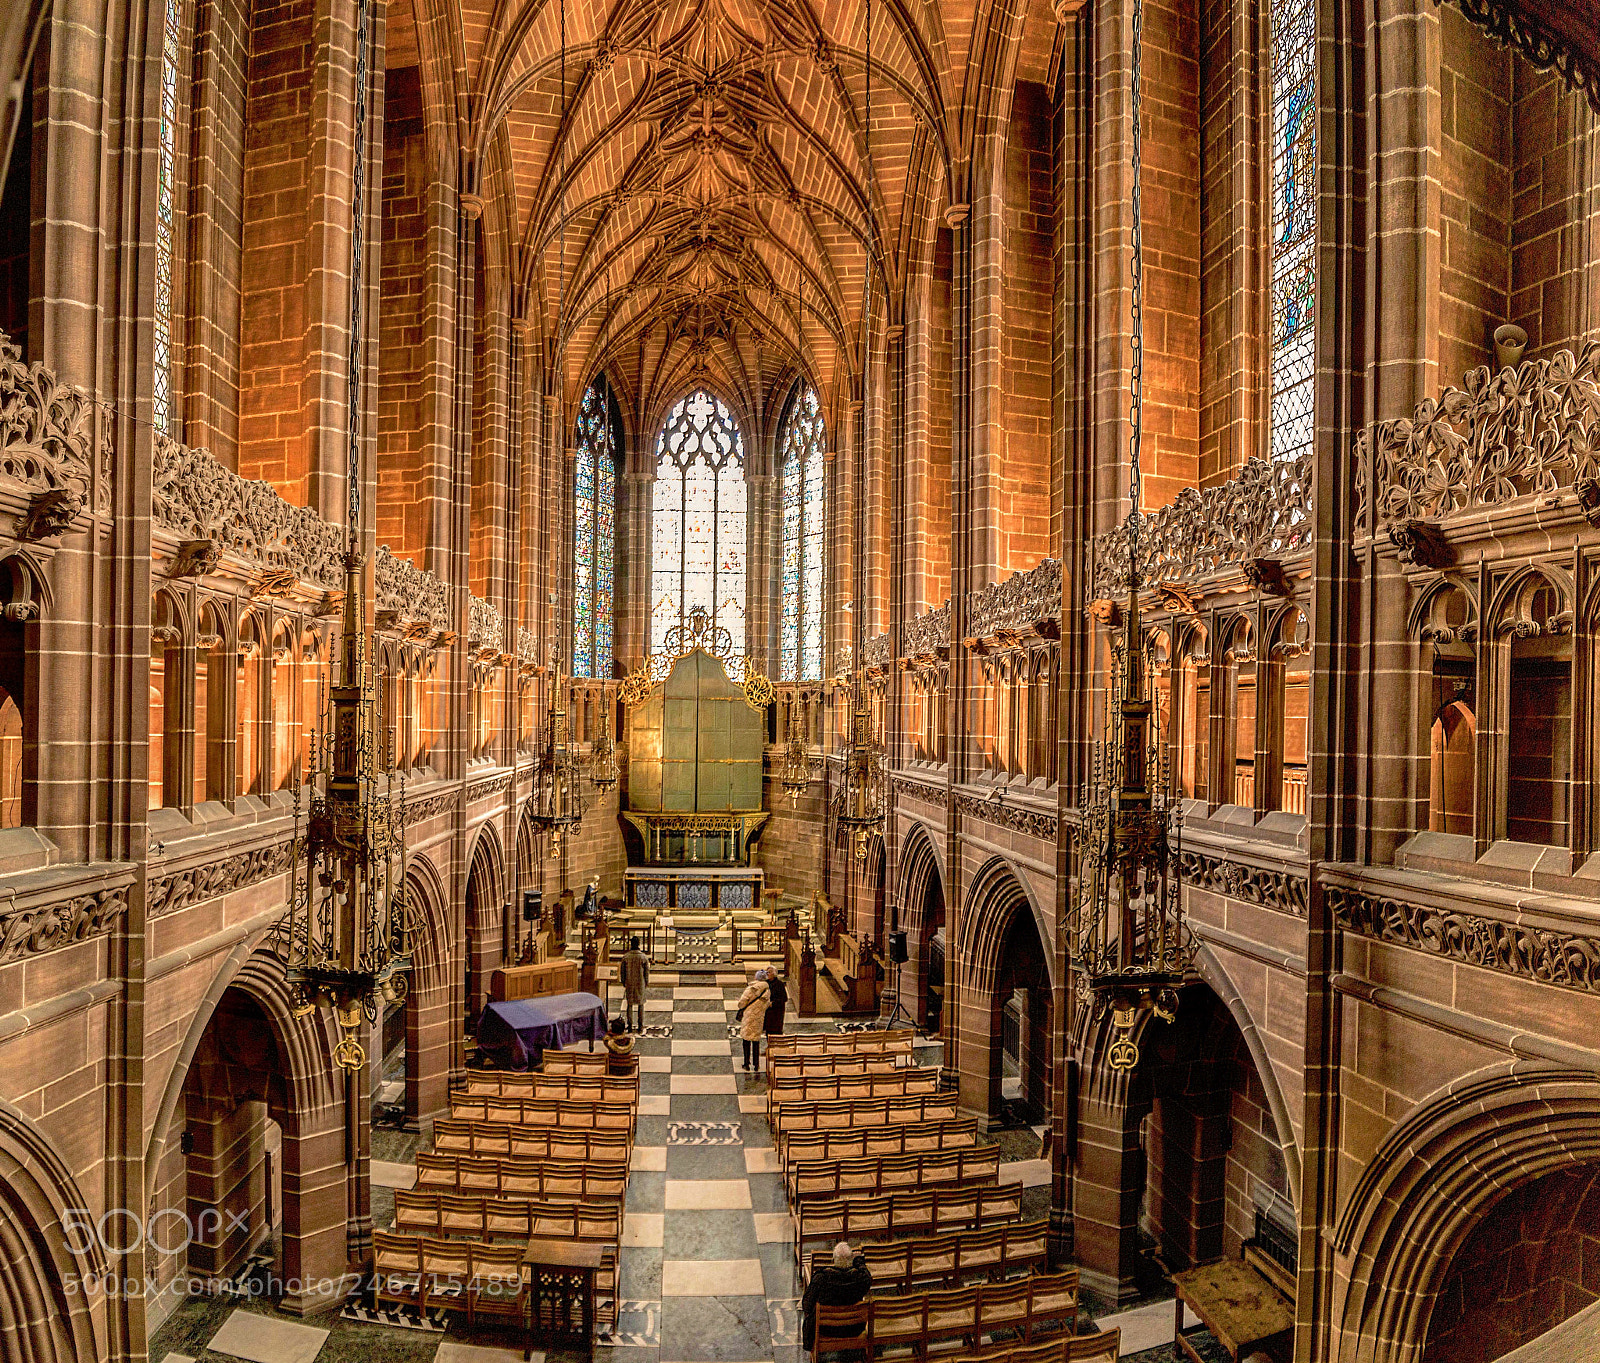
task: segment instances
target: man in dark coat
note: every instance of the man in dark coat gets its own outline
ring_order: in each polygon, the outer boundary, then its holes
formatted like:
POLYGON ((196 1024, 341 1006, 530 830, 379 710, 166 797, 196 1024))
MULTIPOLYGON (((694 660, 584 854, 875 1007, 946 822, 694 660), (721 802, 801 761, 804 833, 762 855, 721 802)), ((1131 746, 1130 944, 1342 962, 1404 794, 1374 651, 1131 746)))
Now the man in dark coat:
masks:
MULTIPOLYGON (((816 1308, 819 1303, 834 1306, 854 1305, 866 1299, 872 1286, 872 1277, 863 1254, 854 1254, 848 1242, 842 1241, 835 1245, 831 1264, 816 1270, 805 1291, 802 1302, 802 1338, 807 1349, 816 1352, 816 1308)), ((832 1347, 832 1341, 844 1337, 828 1335, 823 1338, 824 1347, 832 1347)))
POLYGON ((774 967, 768 975, 769 1000, 764 1019, 764 1029, 767 1036, 782 1035, 784 1028, 784 1015, 787 1001, 786 984, 779 967, 774 967))

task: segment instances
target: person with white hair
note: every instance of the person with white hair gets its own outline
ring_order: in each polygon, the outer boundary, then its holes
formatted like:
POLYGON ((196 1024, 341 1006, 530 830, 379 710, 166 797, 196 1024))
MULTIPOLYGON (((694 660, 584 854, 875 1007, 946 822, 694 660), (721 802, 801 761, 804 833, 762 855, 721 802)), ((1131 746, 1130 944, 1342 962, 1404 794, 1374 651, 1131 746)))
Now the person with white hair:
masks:
POLYGON ((739 1020, 739 1032, 743 1045, 744 1071, 749 1072, 759 1067, 761 1039, 763 1035, 767 1008, 770 1001, 770 992, 766 983, 766 971, 760 969, 736 1002, 736 1014, 739 1020))
MULTIPOLYGON (((854 1252, 849 1242, 841 1241, 834 1246, 831 1263, 816 1270, 806 1288, 802 1301, 802 1337, 805 1347, 815 1353, 817 1349, 816 1326, 816 1308, 818 1304, 837 1306, 853 1305, 864 1300, 871 1290, 872 1277, 864 1255, 854 1252)), ((836 1337, 824 1336, 825 1341, 836 1337)))

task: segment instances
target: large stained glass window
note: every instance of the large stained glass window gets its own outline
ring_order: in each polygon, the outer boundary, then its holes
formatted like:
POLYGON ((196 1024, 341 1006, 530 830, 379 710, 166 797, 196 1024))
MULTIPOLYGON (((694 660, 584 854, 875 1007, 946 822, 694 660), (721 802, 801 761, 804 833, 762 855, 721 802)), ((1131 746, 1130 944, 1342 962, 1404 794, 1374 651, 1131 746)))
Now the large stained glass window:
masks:
POLYGON ((808 382, 797 389, 791 401, 780 434, 782 533, 782 605, 780 631, 781 677, 791 680, 816 680, 823 676, 822 607, 824 578, 825 428, 816 392, 808 382))
POLYGON ((725 404, 702 389, 681 400, 670 413, 658 437, 653 510, 651 649, 662 651, 667 631, 685 621, 696 607, 705 608, 715 624, 730 631, 736 652, 745 649, 747 500, 742 435, 725 404))
POLYGON ((602 374, 588 388, 579 411, 575 430, 574 507, 574 616, 572 673, 579 677, 610 678, 613 672, 615 535, 617 463, 617 423, 610 387, 602 374))
POLYGON ((172 433, 172 313, 173 307, 175 191, 179 69, 182 53, 181 30, 181 0, 165 0, 158 136, 158 177, 157 198, 153 366, 153 417, 156 430, 172 433))
POLYGON ((1274 0, 1271 6, 1272 54, 1272 250, 1271 447, 1274 460, 1296 457, 1312 444, 1315 342, 1316 183, 1315 0, 1274 0))

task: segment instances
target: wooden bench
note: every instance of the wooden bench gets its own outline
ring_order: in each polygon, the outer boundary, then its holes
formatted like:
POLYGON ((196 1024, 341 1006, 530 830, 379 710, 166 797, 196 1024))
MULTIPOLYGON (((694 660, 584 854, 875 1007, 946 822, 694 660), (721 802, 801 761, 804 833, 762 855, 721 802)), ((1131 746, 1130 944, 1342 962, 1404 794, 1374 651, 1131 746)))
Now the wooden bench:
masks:
POLYGON ((787 1103, 881 1098, 930 1094, 939 1090, 940 1068, 912 1066, 885 1073, 774 1078, 768 1080, 767 1103, 769 1118, 774 1108, 787 1103))
POLYGON ((918 1094, 888 1098, 793 1102, 785 1102, 769 1110, 768 1119, 781 1156, 786 1136, 792 1132, 876 1127, 955 1119, 957 1109, 957 1096, 954 1092, 918 1094))
POLYGON ((1176 1293, 1175 1346, 1195 1363, 1204 1363, 1182 1332, 1185 1303, 1235 1362, 1257 1350, 1282 1358, 1293 1337, 1295 1285, 1289 1272, 1253 1243, 1247 1241, 1238 1260, 1225 1259, 1172 1275, 1176 1293))
POLYGON ((507 1197, 591 1200, 624 1196, 628 1180, 628 1168, 626 1163, 528 1159, 511 1156, 482 1156, 443 1151, 418 1153, 416 1189, 507 1197))
POLYGON ((471 1326, 480 1314, 501 1316, 520 1323, 524 1313, 522 1278, 523 1245, 498 1245, 418 1237, 379 1231, 373 1232, 375 1301, 409 1307, 424 1316, 438 1309, 464 1310, 471 1326))
MULTIPOLYGON (((785 939, 784 956, 787 979, 790 983, 790 992, 798 1016, 809 1017, 816 1015, 816 963, 814 951, 808 939, 801 937, 790 937, 785 939)), ((782 1038, 768 1037, 769 1044, 782 1038)))
POLYGON ((931 1344, 957 1338, 974 1344, 987 1335, 1016 1332, 1027 1344, 1044 1335, 1075 1335, 1078 1300, 1078 1271, 1070 1268, 1054 1273, 1037 1274, 983 1285, 870 1297, 850 1307, 819 1304, 815 1314, 818 1346, 833 1335, 837 1348, 861 1347, 870 1359, 876 1349, 897 1350, 908 1347, 916 1358, 928 1358, 931 1344))
POLYGON ((583 1161, 591 1163, 620 1163, 625 1170, 631 1151, 631 1133, 624 1130, 567 1128, 555 1125, 531 1126, 453 1118, 438 1118, 434 1125, 435 1152, 583 1161))
POLYGON ((793 1206, 796 1263, 804 1262, 804 1247, 810 1242, 885 1240, 982 1228, 1019 1219, 1023 1189, 1021 1183, 938 1189, 926 1189, 875 1196, 849 1196, 831 1200, 801 1202, 793 1206))
POLYGON ((976 1122, 970 1119, 953 1119, 879 1127, 867 1127, 790 1132, 783 1142, 782 1158, 786 1166, 798 1160, 862 1158, 871 1155, 913 1153, 920 1150, 956 1149, 976 1146, 976 1122))
POLYGON ((596 1073, 514 1074, 486 1073, 468 1073, 463 1089, 451 1096, 487 1096, 533 1098, 550 1098, 618 1103, 637 1103, 639 1078, 596 1073))
POLYGON ((1115 1328, 1095 1334, 1056 1338, 1046 1342, 1029 1345, 1010 1344, 993 1346, 980 1351, 940 1355, 939 1363, 1116 1363, 1120 1355, 1120 1329, 1115 1328))
MULTIPOLYGON (((956 1285, 979 1274, 998 1279, 1022 1271, 1043 1270, 1047 1260, 1047 1220, 1036 1220, 901 1241, 869 1242, 858 1247, 872 1276, 874 1291, 909 1291, 919 1286, 956 1285)), ((831 1251, 814 1252, 804 1274, 807 1283, 816 1270, 831 1264, 831 1251)))
POLYGON ((631 1140, 636 1118, 636 1103, 624 1102, 463 1095, 451 1099, 451 1117, 458 1119, 525 1126, 557 1126, 570 1130, 594 1129, 623 1131, 631 1140))
POLYGON ((577 962, 555 959, 533 964, 514 966, 495 970, 490 975, 489 1001, 500 1002, 578 992, 579 967, 577 962))
POLYGON ((998 1183, 999 1146, 988 1146, 869 1156, 859 1158, 794 1161, 786 1166, 785 1191, 791 1203, 810 1198, 834 1198, 859 1193, 889 1193, 909 1189, 951 1184, 998 1183))
POLYGON ((913 1030, 903 1028, 849 1033, 787 1033, 767 1038, 769 1065, 776 1057, 800 1054, 815 1055, 865 1053, 884 1051, 902 1052, 909 1057, 913 1052, 916 1034, 913 1030))
POLYGON ((822 970, 834 984, 841 997, 841 1011, 847 1014, 877 1013, 879 975, 878 966, 870 951, 850 933, 842 931, 836 934, 833 945, 837 954, 823 958, 822 970))

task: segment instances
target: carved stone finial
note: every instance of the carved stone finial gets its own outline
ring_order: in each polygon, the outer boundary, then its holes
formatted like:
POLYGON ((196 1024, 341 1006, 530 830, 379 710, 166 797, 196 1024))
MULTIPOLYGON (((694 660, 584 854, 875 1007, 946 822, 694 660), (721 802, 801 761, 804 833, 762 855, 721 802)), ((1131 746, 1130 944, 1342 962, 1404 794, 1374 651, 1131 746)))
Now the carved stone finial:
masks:
POLYGON ((188 577, 203 576, 215 570, 221 558, 222 550, 218 542, 209 538, 182 541, 169 567, 169 575, 173 577, 188 577))
POLYGON ((37 494, 32 498, 26 511, 17 521, 16 536, 21 541, 35 541, 60 535, 70 529, 83 508, 83 497, 72 489, 54 488, 37 494))

